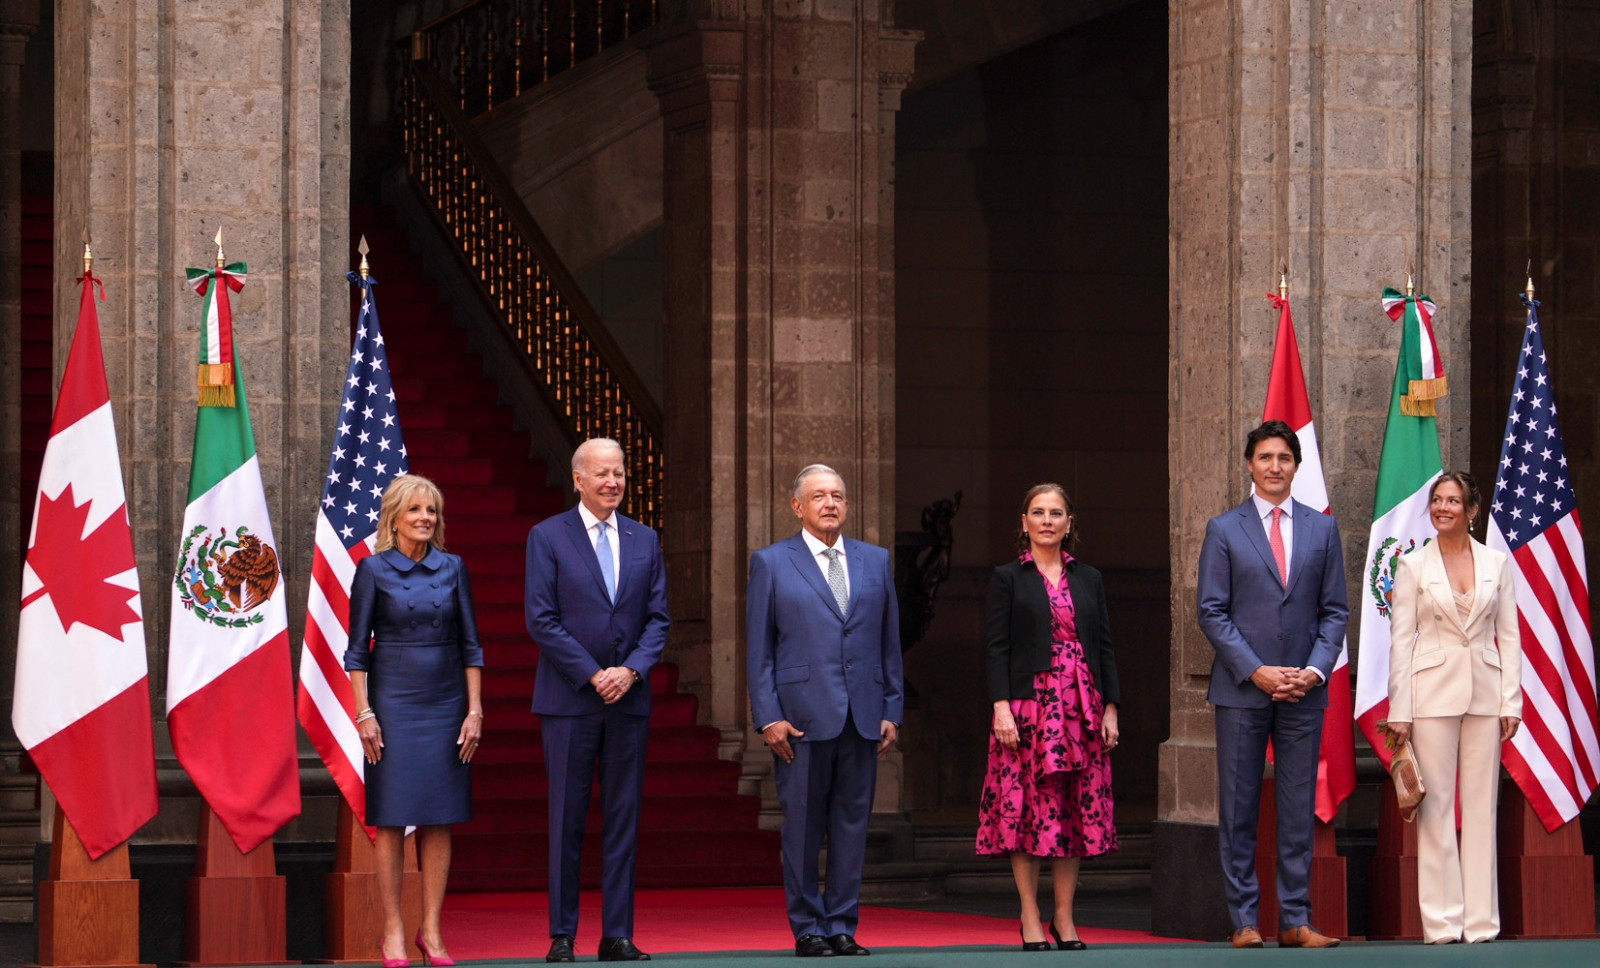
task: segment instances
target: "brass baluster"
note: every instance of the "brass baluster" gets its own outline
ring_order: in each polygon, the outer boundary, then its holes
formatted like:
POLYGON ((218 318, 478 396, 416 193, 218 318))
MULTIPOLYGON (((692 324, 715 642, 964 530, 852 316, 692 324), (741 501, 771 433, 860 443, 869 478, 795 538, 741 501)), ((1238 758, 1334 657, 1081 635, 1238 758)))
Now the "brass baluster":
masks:
POLYGON ((487 19, 485 42, 486 104, 486 111, 494 108, 494 69, 496 38, 495 24, 496 18, 496 8, 492 3, 484 6, 487 19))
POLYGON ((634 4, 632 0, 623 0, 623 38, 626 39, 631 36, 632 29, 633 9, 634 4))
POLYGON ((514 96, 521 96, 523 82, 522 73, 523 69, 522 50, 524 26, 523 21, 523 0, 513 0, 513 86, 514 96))
POLYGON ((465 18, 458 18, 457 24, 458 46, 456 71, 458 78, 459 97, 461 110, 465 113, 467 106, 467 76, 468 72, 467 63, 469 57, 467 42, 467 28, 465 18))
POLYGON ((541 0, 541 21, 540 38, 541 60, 541 81, 548 81, 550 76, 549 47, 550 28, 549 7, 549 0, 541 0))
POLYGON ((596 18, 595 32, 596 36, 596 43, 595 54, 597 55, 604 49, 604 28, 605 6, 604 0, 594 0, 594 6, 596 18))
POLYGON ((577 30, 577 0, 569 0, 568 26, 569 42, 569 59, 566 66, 569 69, 575 66, 577 62, 576 52, 577 30))

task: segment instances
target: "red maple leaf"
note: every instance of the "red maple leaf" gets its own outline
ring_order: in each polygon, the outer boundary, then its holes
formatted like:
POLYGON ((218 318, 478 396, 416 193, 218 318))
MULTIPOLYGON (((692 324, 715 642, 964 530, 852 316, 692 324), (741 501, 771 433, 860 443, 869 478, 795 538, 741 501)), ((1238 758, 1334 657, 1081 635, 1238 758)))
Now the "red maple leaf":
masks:
POLYGON ((105 580, 135 567, 129 531, 120 509, 106 518, 95 531, 85 536, 84 529, 91 507, 90 499, 75 505, 70 483, 55 500, 41 494, 36 520, 34 541, 28 550, 27 562, 44 586, 23 600, 23 607, 48 592, 64 631, 69 632, 75 622, 98 629, 122 641, 122 625, 140 620, 140 615, 127 604, 138 591, 105 580))

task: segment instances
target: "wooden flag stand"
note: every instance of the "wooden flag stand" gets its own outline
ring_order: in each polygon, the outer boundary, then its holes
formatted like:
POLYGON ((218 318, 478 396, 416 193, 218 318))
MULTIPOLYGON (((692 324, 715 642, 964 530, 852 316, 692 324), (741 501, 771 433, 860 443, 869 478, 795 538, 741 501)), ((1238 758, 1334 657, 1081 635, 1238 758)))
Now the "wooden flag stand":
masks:
POLYGON ((1392 780, 1386 777, 1381 791, 1377 849, 1369 868, 1368 940, 1422 940, 1422 929, 1418 890, 1417 824, 1402 821, 1392 780))
POLYGON ((211 808, 202 800, 195 875, 185 881, 184 960, 173 963, 181 968, 223 965, 292 965, 300 962, 286 960, 286 879, 276 874, 273 845, 270 838, 247 854, 241 852, 211 808))
POLYGON ((48 879, 40 882, 38 904, 38 965, 107 968, 155 968, 139 964, 139 883, 131 878, 127 842, 92 860, 58 802, 55 807, 48 879))
MULTIPOLYGON (((1314 831, 1313 853, 1309 875, 1309 899, 1312 921, 1319 931, 1331 937, 1348 938, 1348 903, 1346 872, 1346 859, 1337 855, 1333 826, 1313 817, 1314 831)), ((1258 928, 1268 941, 1279 932, 1276 884, 1276 821, 1275 778, 1263 780, 1257 835, 1256 868, 1259 889, 1258 928)))
MULTIPOLYGON (((313 960, 315 964, 371 963, 381 958, 375 942, 384 932, 384 919, 377 888, 375 849, 347 802, 340 797, 334 871, 324 876, 325 907, 324 914, 324 958, 313 960)), ((422 917, 422 886, 414 834, 405 839, 402 885, 402 912, 407 924, 420 924, 422 917)), ((409 935, 406 941, 408 957, 416 964, 423 956, 409 935)))
POLYGON ((1498 859, 1502 937, 1527 939, 1596 938, 1594 858, 1584 855, 1581 831, 1576 819, 1548 833, 1524 794, 1512 778, 1502 779, 1498 817, 1498 859))

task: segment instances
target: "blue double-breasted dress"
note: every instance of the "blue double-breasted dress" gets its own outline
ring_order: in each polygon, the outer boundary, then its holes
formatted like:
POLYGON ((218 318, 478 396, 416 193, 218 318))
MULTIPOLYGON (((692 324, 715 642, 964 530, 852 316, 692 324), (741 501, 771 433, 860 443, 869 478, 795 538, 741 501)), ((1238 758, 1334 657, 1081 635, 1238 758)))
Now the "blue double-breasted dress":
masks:
POLYGON ((419 562, 391 548, 360 561, 351 586, 349 640, 344 660, 345 670, 368 673, 368 700, 382 731, 382 759, 365 767, 366 823, 371 826, 417 826, 462 823, 471 820, 470 764, 461 763, 456 741, 468 709, 464 668, 483 666, 467 573, 460 558, 431 547, 419 562))

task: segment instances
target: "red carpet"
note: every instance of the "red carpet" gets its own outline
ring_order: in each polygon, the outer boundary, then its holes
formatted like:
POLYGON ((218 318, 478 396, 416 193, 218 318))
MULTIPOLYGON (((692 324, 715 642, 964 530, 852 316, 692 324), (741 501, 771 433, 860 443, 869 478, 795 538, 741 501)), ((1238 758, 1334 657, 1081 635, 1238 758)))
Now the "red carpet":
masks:
MULTIPOLYGON (((636 896, 635 941, 649 953, 765 950, 792 951, 794 941, 787 925, 782 888, 640 890, 636 896), (709 932, 706 925, 720 926, 709 932)), ((446 901, 442 928, 451 954, 458 959, 509 959, 542 958, 548 948, 547 895, 541 892, 450 894, 446 901)), ((857 938, 868 947, 934 947, 964 945, 1016 945, 1018 925, 1014 919, 868 906, 862 906, 857 938)), ((578 953, 593 957, 600 937, 600 896, 596 891, 582 894, 578 953)), ((1079 933, 1088 944, 1172 942, 1143 932, 1085 926, 1079 933)))
MULTIPOLYGON (((565 507, 564 489, 548 486, 544 462, 531 459, 529 437, 515 429, 511 409, 499 404, 499 387, 484 375, 484 360, 469 348, 466 332, 451 325, 452 312, 390 209, 356 206, 352 212, 351 239, 365 235, 371 246, 377 297, 411 470, 434 479, 444 493, 447 549, 462 556, 470 575, 484 657, 485 734, 473 766, 473 823, 455 827, 450 891, 543 891, 547 874, 548 792, 538 718, 529 712, 539 649, 526 635, 523 611, 524 547, 530 526, 565 507)), ((662 662, 651 677, 653 699, 636 876, 641 887, 711 887, 779 884, 778 834, 758 827, 759 799, 738 795, 739 764, 718 759, 719 732, 697 724, 697 697, 679 691, 677 666, 662 662)), ((588 821, 582 882, 588 888, 599 887, 598 796, 588 821)), ((42 357, 48 378, 48 341, 42 357)))

